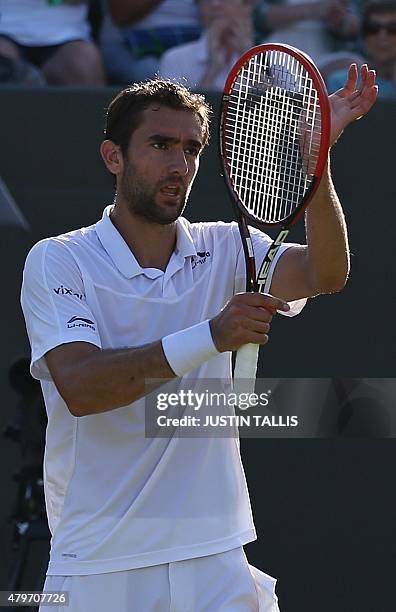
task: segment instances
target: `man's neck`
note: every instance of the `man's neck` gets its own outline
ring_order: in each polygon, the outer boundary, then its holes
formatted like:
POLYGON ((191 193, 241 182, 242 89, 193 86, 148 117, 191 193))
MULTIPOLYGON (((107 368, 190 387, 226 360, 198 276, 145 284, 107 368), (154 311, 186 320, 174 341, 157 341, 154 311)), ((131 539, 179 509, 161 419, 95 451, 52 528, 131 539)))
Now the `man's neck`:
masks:
POLYGON ((110 216, 112 222, 127 244, 142 268, 155 268, 165 271, 176 244, 176 222, 168 225, 163 225, 152 223, 137 215, 134 215, 122 208, 115 206, 112 210, 110 216))

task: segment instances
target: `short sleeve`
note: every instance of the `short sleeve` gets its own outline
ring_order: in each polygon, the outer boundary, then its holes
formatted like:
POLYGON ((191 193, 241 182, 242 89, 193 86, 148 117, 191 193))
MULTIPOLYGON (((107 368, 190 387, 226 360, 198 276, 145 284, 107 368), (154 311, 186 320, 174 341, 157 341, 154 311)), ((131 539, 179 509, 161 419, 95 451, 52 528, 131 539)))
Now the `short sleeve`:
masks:
POLYGON ((88 342, 102 348, 96 321, 87 303, 85 289, 80 269, 69 248, 58 239, 46 239, 36 244, 28 254, 25 264, 21 294, 21 303, 32 351, 31 374, 37 379, 52 380, 43 355, 60 344, 79 341, 88 342))
MULTIPOLYGON (((271 237, 255 228, 249 227, 256 263, 256 269, 259 270, 265 256, 273 241, 271 237)), ((234 231, 235 233, 235 239, 239 241, 240 246, 237 259, 236 284, 236 292, 242 292, 246 290, 246 269, 244 253, 238 227, 235 223, 234 231)), ((267 280, 263 292, 270 293, 271 285, 274 272, 277 264, 282 255, 291 247, 295 246, 294 243, 283 243, 279 249, 271 264, 267 280)), ((306 304, 307 299, 305 298, 289 302, 290 310, 286 312, 279 311, 282 315, 291 317, 300 313, 306 304)))

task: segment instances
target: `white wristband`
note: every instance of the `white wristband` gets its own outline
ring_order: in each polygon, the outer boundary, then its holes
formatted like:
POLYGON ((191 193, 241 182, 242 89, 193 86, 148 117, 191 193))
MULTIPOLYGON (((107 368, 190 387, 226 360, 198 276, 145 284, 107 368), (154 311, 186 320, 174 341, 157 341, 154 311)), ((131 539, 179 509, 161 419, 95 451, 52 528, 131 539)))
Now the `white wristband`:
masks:
POLYGON ((212 357, 219 354, 213 341, 210 329, 209 320, 206 320, 200 323, 164 337, 162 340, 162 345, 165 356, 170 366, 176 375, 180 377, 199 366, 212 357))

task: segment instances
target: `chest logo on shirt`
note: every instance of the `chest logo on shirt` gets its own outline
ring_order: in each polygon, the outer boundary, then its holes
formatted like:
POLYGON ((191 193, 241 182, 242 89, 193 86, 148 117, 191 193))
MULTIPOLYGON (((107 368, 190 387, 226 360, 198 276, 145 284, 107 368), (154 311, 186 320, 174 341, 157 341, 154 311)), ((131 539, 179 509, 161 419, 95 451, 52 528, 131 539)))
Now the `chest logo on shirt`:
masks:
POLYGON ((67 328, 81 327, 93 329, 95 332, 96 330, 94 322, 89 319, 75 316, 73 316, 67 323, 67 328))
POLYGON ((58 295, 65 295, 74 296, 81 300, 85 299, 85 295, 77 292, 75 292, 71 289, 63 286, 62 284, 60 287, 52 289, 58 295))
POLYGON ((197 256, 193 257, 192 265, 192 269, 193 269, 198 265, 203 265, 211 255, 210 252, 206 251, 198 252, 197 250, 197 256))

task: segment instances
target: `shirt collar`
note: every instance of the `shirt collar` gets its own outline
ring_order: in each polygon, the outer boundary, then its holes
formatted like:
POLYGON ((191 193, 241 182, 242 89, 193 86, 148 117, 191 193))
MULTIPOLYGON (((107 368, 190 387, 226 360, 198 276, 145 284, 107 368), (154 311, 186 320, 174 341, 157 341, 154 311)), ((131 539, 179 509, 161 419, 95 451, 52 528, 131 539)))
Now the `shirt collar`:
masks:
MULTIPOLYGON (((117 268, 125 277, 130 279, 140 274, 145 274, 146 269, 141 267, 133 253, 112 222, 110 216, 113 205, 109 205, 104 210, 103 215, 101 220, 95 224, 95 229, 99 240, 117 268)), ((192 238, 188 228, 189 222, 183 218, 178 218, 176 224, 177 237, 174 254, 179 257, 184 259, 192 256, 197 255, 196 249, 192 238)), ((154 270, 151 268, 147 270, 154 270)))
POLYGON ((193 239, 189 230, 189 223, 184 217, 179 217, 176 224, 177 236, 176 241, 175 254, 179 255, 184 258, 193 256, 197 256, 197 252, 193 239))

